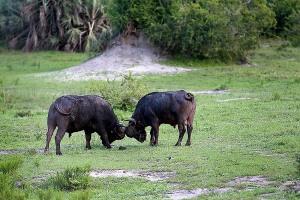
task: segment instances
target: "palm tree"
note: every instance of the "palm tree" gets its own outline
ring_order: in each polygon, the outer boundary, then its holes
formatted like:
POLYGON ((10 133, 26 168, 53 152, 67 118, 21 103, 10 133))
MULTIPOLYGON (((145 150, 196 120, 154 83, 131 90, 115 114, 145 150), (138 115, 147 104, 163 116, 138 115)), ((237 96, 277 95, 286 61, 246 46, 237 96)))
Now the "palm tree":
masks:
MULTIPOLYGON (((105 11, 105 7, 101 4, 101 0, 72 0, 68 1, 62 0, 28 0, 24 2, 21 0, 17 1, 19 6, 15 9, 10 4, 6 8, 14 11, 12 15, 16 18, 13 22, 6 19, 7 24, 12 27, 11 33, 6 38, 11 47, 22 46, 23 51, 27 51, 43 49, 55 49, 75 51, 98 51, 104 48, 104 44, 107 43, 111 35, 110 32, 110 26, 106 17, 105 11)), ((0 0, 0 5, 4 4, 5 0, 0 0)), ((1 23, 1 14, 0 17, 0 27, 1 23)))
POLYGON ((64 18, 63 23, 67 30, 68 43, 76 49, 76 48, 83 51, 98 51, 104 49, 106 44, 111 36, 111 27, 107 19, 105 7, 101 5, 101 1, 97 0, 84 0, 83 2, 73 9, 69 9, 64 18))

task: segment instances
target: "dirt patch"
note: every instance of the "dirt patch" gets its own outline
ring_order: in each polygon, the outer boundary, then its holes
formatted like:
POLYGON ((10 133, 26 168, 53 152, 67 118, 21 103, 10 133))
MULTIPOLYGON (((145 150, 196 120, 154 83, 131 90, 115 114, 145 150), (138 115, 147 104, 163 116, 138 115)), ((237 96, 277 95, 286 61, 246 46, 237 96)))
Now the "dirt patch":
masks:
POLYGON ((243 190, 247 191, 262 187, 267 186, 270 184, 275 183, 274 181, 270 181, 266 178, 262 176, 249 176, 245 177, 237 178, 229 182, 228 182, 226 187, 214 188, 209 188, 211 189, 205 188, 200 188, 193 190, 174 190, 167 194, 165 195, 169 198, 176 200, 194 198, 196 198, 202 195, 213 193, 220 193, 218 194, 229 192, 227 191, 232 191, 243 190), (247 186, 243 187, 238 187, 239 185, 243 185, 244 184, 247 186))
MULTIPOLYGON (((271 181, 266 178, 262 176, 247 176, 245 177, 240 177, 228 182, 225 187, 211 188, 199 188, 192 190, 173 190, 168 193, 159 195, 163 198, 176 200, 196 198, 202 195, 211 194, 220 194, 225 193, 231 191, 248 191, 260 188, 269 186, 270 184, 279 185, 278 190, 273 193, 264 194, 260 195, 260 199, 272 198, 272 196, 284 190, 300 193, 300 181, 288 181, 281 184, 275 181, 271 181)), ((152 172, 139 171, 131 170, 94 170, 90 172, 90 176, 95 178, 116 177, 122 177, 143 178, 148 180, 152 182, 163 182, 168 180, 176 175, 176 171, 152 172)), ((49 175, 44 176, 33 178, 32 181, 34 183, 40 183, 45 181, 49 175)), ((181 185, 176 184, 168 183, 170 187, 177 187, 181 185)))
POLYGON ((241 184, 250 184, 258 186, 270 185, 268 184, 274 183, 274 181, 270 181, 266 178, 262 176, 248 176, 246 177, 236 178, 235 180, 228 182, 229 185, 233 185, 233 186, 241 184))
POLYGON ((22 150, 0 150, 0 155, 16 154, 22 153, 26 151, 22 150))
POLYGON ((138 36, 131 36, 125 43, 123 39, 121 39, 118 41, 110 48, 98 56, 85 62, 80 65, 59 71, 45 74, 48 76, 55 77, 54 79, 60 81, 78 81, 95 80, 120 79, 124 73, 128 75, 130 73, 134 75, 151 74, 179 73, 189 71, 192 69, 183 68, 179 67, 165 66, 158 63, 160 61, 164 59, 156 49, 147 42, 142 33, 138 36))
POLYGON ((160 181, 164 181, 176 175, 176 172, 144 172, 125 170, 103 170, 99 171, 91 171, 90 176, 95 177, 93 178, 102 177, 100 178, 112 176, 115 177, 125 177, 142 178, 149 179, 147 180, 156 182, 160 181))
POLYGON ((44 150, 42 149, 21 149, 17 150, 0 150, 0 155, 16 154, 26 153, 37 154, 43 154, 44 152, 44 150))
POLYGON ((228 90, 207 90, 205 91, 192 91, 191 93, 195 94, 208 95, 219 95, 228 94, 231 92, 228 90))
POLYGON ((204 194, 208 194, 210 192, 209 189, 204 189, 198 188, 200 189, 190 190, 178 190, 171 192, 173 193, 167 194, 166 195, 166 196, 174 200, 186 199, 195 198, 199 196, 204 194))
POLYGON ((233 99, 228 99, 218 100, 216 101, 221 103, 226 102, 237 101, 250 100, 259 100, 255 98, 254 99, 252 98, 231 98, 233 99))
MULTIPOLYGON (((263 187, 276 182, 275 181, 271 181, 266 178, 262 176, 249 176, 245 177, 237 178, 233 180, 228 182, 225 187, 215 188, 199 188, 192 190, 174 190, 162 195, 164 197, 175 200, 185 199, 196 198, 202 195, 213 193, 217 193, 222 194, 230 191, 234 191, 245 190, 245 191, 263 187), (245 185, 245 187, 239 187, 239 185, 245 185)), ((111 176, 116 177, 125 177, 144 178, 154 182, 161 181, 165 181, 170 178, 176 175, 176 172, 145 172, 129 170, 103 170, 99 171, 92 171, 89 176, 96 177, 107 177, 111 176)), ((292 186, 293 187, 299 187, 299 185, 295 186, 294 182, 290 183, 286 183, 285 188, 292 186)), ((171 187, 177 187, 174 185, 171 187)), ((267 195, 272 195, 271 193, 267 195)))
POLYGON ((300 194, 300 180, 296 180, 298 181, 288 181, 284 183, 280 186, 281 189, 286 190, 287 190, 298 193, 300 194))

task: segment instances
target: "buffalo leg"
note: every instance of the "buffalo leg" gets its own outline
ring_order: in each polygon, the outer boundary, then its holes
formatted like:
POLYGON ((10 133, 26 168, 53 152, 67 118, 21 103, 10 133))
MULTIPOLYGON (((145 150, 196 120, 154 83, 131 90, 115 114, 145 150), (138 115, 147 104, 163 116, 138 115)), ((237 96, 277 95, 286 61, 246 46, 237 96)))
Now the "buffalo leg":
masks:
POLYGON ((51 111, 50 113, 51 109, 50 107, 50 112, 49 110, 47 122, 48 129, 46 135, 46 144, 44 152, 45 150, 45 152, 49 151, 49 144, 51 140, 53 133, 56 128, 57 125, 52 112, 51 111))
POLYGON ((184 123, 179 123, 178 126, 179 133, 179 137, 177 143, 176 142, 175 146, 181 146, 181 143, 184 135, 186 131, 184 123))
POLYGON ((85 130, 86 144, 86 149, 91 149, 90 140, 91 142, 91 133, 89 131, 85 130))
POLYGON ((51 125, 48 125, 48 130, 46 136, 46 145, 44 151, 45 152, 49 151, 49 144, 52 137, 54 131, 56 127, 51 125))
POLYGON ((60 143, 65 134, 66 130, 61 128, 58 128, 55 138, 56 148, 56 155, 62 155, 60 148, 60 143))
POLYGON ((150 133, 151 136, 150 141, 150 145, 153 146, 154 146, 154 130, 155 129, 151 128, 150 133))
POLYGON ((193 125, 191 124, 187 124, 187 128, 188 138, 186 144, 184 145, 189 146, 191 145, 191 140, 190 142, 191 138, 191 134, 193 129, 193 125))
POLYGON ((151 128, 150 135, 151 133, 150 145, 153 146, 157 146, 158 144, 159 128, 157 125, 155 125, 151 128))
POLYGON ((112 148, 108 140, 108 136, 106 131, 104 130, 106 129, 99 128, 97 132, 100 136, 101 141, 102 139, 102 144, 107 148, 112 148))
POLYGON ((102 137, 102 144, 107 148, 112 148, 108 140, 108 137, 106 131, 104 134, 103 132, 101 139, 102 137))

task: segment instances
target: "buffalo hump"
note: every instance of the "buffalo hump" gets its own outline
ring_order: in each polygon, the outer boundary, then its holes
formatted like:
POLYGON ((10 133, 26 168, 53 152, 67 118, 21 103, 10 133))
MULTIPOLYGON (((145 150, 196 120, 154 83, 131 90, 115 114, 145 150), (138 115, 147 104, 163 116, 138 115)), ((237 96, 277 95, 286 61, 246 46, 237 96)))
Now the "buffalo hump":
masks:
POLYGON ((70 96, 63 96, 59 98, 58 98, 55 103, 56 108, 61 114, 65 115, 69 115, 72 111, 75 106, 76 102, 76 99, 74 97, 70 96))

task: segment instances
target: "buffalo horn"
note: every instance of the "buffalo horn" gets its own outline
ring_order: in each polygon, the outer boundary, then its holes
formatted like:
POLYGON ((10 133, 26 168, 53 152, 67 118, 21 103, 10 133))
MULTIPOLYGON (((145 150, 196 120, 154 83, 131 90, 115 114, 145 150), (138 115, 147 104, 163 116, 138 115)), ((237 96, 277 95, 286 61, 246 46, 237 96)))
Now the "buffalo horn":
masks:
POLYGON ((135 126, 136 124, 136 120, 132 118, 129 119, 125 121, 129 121, 129 124, 134 123, 135 126))

